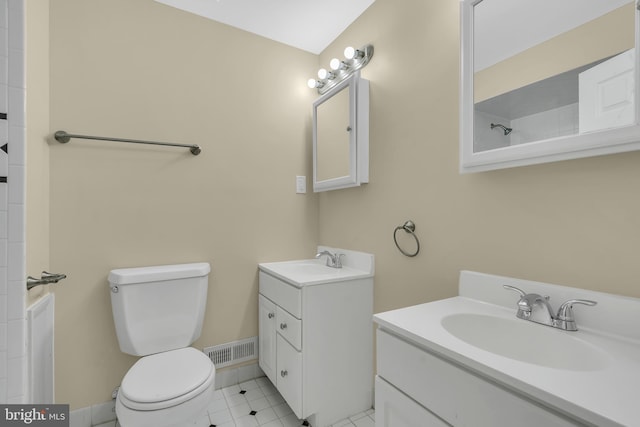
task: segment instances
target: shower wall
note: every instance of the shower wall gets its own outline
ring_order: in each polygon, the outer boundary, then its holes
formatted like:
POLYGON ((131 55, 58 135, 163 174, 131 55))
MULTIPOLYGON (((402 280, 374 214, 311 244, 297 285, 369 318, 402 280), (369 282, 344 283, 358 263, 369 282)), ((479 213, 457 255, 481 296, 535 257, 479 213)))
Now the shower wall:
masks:
POLYGON ((28 391, 26 385, 27 364, 25 340, 25 202, 25 136, 26 132, 25 107, 26 86, 25 81, 25 39, 24 35, 25 13, 23 0, 0 0, 0 218, 0 402, 13 403, 22 403, 26 401, 28 391))

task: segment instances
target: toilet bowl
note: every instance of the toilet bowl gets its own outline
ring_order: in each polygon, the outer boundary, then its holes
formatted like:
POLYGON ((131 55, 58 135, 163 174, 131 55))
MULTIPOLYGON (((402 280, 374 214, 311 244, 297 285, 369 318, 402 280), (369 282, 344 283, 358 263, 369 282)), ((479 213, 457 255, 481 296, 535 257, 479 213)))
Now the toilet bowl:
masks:
POLYGON ((124 377, 116 399, 116 410, 120 424, 124 427, 133 426, 176 427, 185 425, 185 420, 193 419, 193 414, 203 414, 212 399, 214 391, 215 367, 203 353, 190 347, 148 356, 139 359, 124 377))
POLYGON ((205 415, 207 406, 212 400, 215 387, 215 366, 203 352, 188 346, 199 337, 202 328, 210 268, 208 263, 188 264, 113 270, 109 275, 112 306, 118 341, 123 352, 134 355, 142 356, 129 370, 124 377, 116 397, 116 414, 121 427, 182 427, 193 423, 205 415))

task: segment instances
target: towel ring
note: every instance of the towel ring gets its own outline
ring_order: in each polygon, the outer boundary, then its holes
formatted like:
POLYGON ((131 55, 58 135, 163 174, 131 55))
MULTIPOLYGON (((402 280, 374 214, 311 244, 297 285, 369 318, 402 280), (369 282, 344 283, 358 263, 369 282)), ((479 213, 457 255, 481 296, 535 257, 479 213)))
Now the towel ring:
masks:
POLYGON ((415 225, 410 219, 402 225, 395 228, 393 235, 394 241, 396 246, 402 254, 408 257, 415 257, 419 253, 420 249, 420 243, 416 234, 415 233, 415 225), (410 253, 405 251, 399 246, 396 235, 399 230, 403 230, 407 233, 411 234, 414 238, 416 242, 417 247, 414 253, 410 253))

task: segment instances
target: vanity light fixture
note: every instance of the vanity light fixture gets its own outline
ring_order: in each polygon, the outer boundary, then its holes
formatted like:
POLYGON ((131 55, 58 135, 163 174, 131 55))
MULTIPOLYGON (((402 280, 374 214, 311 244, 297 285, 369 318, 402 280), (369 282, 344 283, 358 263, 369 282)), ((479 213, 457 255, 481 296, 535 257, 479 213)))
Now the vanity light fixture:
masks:
POLYGON ((318 80, 314 79, 309 79, 308 86, 313 89, 318 89, 319 94, 324 94, 333 87, 350 76, 355 72, 367 65, 373 55, 374 50, 372 45, 366 45, 360 49, 356 49, 352 47, 347 47, 344 51, 344 61, 334 57, 330 62, 330 67, 332 71, 328 71, 322 67, 318 72, 318 80))

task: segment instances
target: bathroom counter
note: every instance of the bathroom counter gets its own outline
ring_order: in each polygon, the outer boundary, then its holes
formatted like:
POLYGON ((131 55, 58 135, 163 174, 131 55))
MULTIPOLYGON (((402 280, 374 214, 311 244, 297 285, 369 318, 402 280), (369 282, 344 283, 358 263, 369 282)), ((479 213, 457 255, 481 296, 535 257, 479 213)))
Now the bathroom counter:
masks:
POLYGON ((258 264, 259 270, 286 282, 298 288, 326 283, 345 282, 374 277, 374 256, 366 253, 322 246, 318 246, 318 253, 325 250, 335 253, 343 254, 342 268, 326 267, 324 259, 308 259, 258 264))
MULTIPOLYGON (((569 288, 559 287, 560 293, 549 292, 552 285, 544 285, 537 290, 536 283, 492 276, 480 275, 480 284, 474 281, 475 273, 463 272, 461 276, 460 296, 373 315, 381 330, 389 332, 437 356, 500 384, 575 420, 600 427, 615 426, 640 426, 640 342, 633 332, 626 334, 633 324, 625 326, 626 321, 633 321, 638 330, 639 300, 569 288), (556 334, 566 334, 593 347, 602 363, 594 368, 582 368, 577 362, 578 370, 553 368, 525 362, 484 350, 452 335, 442 324, 444 317, 462 313, 521 321, 526 328, 546 328, 556 334), (565 294, 578 298, 590 297, 599 302, 600 311, 591 311, 592 307, 574 307, 579 331, 569 332, 515 318, 517 295, 501 289, 502 284, 514 284, 527 291, 550 295, 555 308, 565 294), (614 305, 619 319, 612 319, 601 326, 606 330, 589 327, 587 319, 590 313, 596 318, 608 315, 614 305), (615 325, 621 334, 614 335, 605 329, 615 325)), ((548 348, 541 342, 539 352, 555 352, 556 348, 548 348)))

